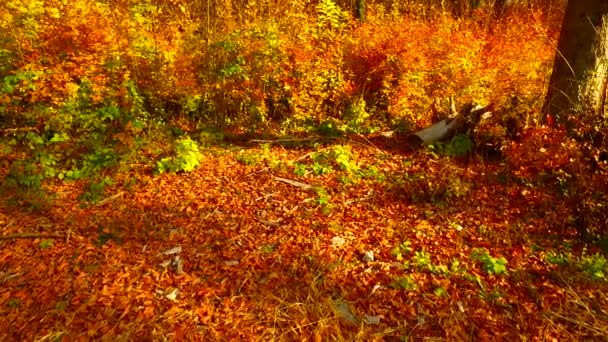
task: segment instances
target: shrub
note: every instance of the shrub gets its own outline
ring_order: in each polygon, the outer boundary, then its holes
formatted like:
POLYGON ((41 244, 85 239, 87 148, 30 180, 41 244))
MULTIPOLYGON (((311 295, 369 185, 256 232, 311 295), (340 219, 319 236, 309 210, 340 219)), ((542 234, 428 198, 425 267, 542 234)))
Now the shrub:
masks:
POLYGON ((176 156, 164 158, 157 162, 157 166, 156 171, 159 173, 170 172, 174 173, 182 171, 187 172, 193 171, 200 163, 200 159, 202 158, 202 154, 200 153, 198 145, 188 137, 178 141, 176 145, 175 152, 176 156))
POLYGON ((506 268, 507 260, 503 257, 497 258, 493 257, 485 250, 477 248, 472 251, 471 258, 482 263, 482 267, 488 274, 495 275, 502 275, 507 273, 507 266, 506 268))

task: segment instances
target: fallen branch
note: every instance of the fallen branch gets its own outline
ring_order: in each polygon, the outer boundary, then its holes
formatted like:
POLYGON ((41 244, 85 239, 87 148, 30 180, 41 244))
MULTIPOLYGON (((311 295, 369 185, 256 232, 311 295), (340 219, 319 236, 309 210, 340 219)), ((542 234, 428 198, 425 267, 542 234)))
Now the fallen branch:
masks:
POLYGON ((124 193, 124 191, 121 191, 117 193, 106 198, 102 200, 97 203, 97 206, 102 206, 108 202, 113 200, 117 198, 122 196, 124 193))
POLYGON ((71 225, 66 234, 65 241, 66 244, 69 244, 70 239, 72 234, 72 230, 71 225))
POLYGON ((2 227, 3 230, 8 228, 13 225, 16 221, 15 219, 11 219, 6 225, 2 227))
POLYGON ((280 222, 271 221, 267 220, 265 220, 258 218, 258 221, 264 224, 269 226, 278 227, 280 226, 280 222))
POLYGON ((266 198, 274 196, 277 192, 273 192, 273 193, 259 197, 254 200, 256 201, 260 201, 258 200, 266 199, 266 198))
POLYGON ((0 132, 5 133, 12 133, 25 132, 34 131, 38 132, 38 128, 36 127, 19 127, 17 128, 9 128, 1 129, 0 132))
POLYGON ((370 195, 363 197, 345 201, 344 204, 349 205, 354 203, 366 201, 374 198, 376 196, 374 195, 370 195))
POLYGON ((274 180, 286 183, 296 187, 298 187, 302 189, 307 191, 309 190, 313 190, 316 188, 308 184, 292 180, 280 177, 273 177, 274 180))
POLYGON ((374 191, 370 189, 367 193, 367 196, 350 200, 345 201, 344 204, 349 205, 353 203, 360 202, 372 199, 372 198, 376 197, 376 195, 374 191))
POLYGON ((37 233, 17 233, 13 234, 5 235, 0 235, 0 240, 20 239, 37 238, 65 238, 65 235, 61 234, 37 233))
POLYGON ((316 148, 314 152, 307 153, 302 156, 298 157, 295 161, 300 161, 305 159, 310 156, 314 155, 314 154, 319 152, 322 151, 329 150, 332 148, 330 147, 327 148, 317 149, 316 148))
POLYGON ((309 141, 319 139, 318 137, 309 137, 305 138, 299 138, 279 139, 274 140, 258 139, 251 139, 250 142, 267 143, 272 143, 293 142, 298 142, 309 141))
POLYGON ((478 125, 481 121, 491 116, 492 103, 484 107, 470 103, 463 105, 459 113, 456 111, 452 101, 452 116, 435 123, 431 126, 421 130, 411 135, 406 138, 407 143, 414 151, 423 145, 430 145, 439 141, 448 141, 453 137, 460 134, 470 134, 478 125))

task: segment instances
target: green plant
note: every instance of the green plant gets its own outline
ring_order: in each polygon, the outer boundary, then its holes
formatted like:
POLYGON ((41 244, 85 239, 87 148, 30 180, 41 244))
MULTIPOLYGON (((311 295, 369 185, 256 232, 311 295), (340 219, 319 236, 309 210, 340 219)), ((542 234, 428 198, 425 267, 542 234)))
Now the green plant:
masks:
POLYGON ((58 162, 58 154, 46 150, 47 143, 43 136, 33 132, 27 132, 10 141, 9 144, 17 146, 21 148, 29 158, 15 161, 10 167, 8 174, 2 182, 1 187, 8 193, 14 194, 9 199, 10 202, 18 205, 27 205, 33 209, 38 209, 48 204, 52 197, 45 190, 43 184, 45 180, 54 177, 59 174, 56 166, 58 162))
POLYGON ((271 151, 271 144, 267 143, 260 144, 261 154, 262 157, 270 168, 280 168, 285 165, 284 164, 280 159, 276 158, 275 153, 274 155, 271 151))
POLYGON ((5 76, 0 84, 0 92, 10 95, 22 95, 30 91, 37 90, 34 82, 41 74, 40 72, 32 71, 27 71, 18 71, 14 74, 5 76))
POLYGON ((242 151, 234 157, 235 159, 245 165, 257 165, 263 162, 267 162, 269 166, 274 167, 278 167, 282 162, 274 157, 270 150, 270 144, 265 143, 260 145, 260 151, 251 150, 247 151, 242 151))
POLYGON ((340 136, 344 133, 340 123, 336 119, 330 118, 320 123, 316 130, 320 135, 331 138, 340 136))
POLYGON ((261 253, 268 254, 275 252, 277 248, 276 244, 264 244, 259 249, 261 253))
POLYGON ((414 278, 410 275, 405 275, 407 276, 397 276, 393 277, 393 281, 389 285, 396 288, 401 288, 406 290, 410 290, 414 291, 418 289, 418 285, 414 278))
POLYGON ((604 256, 598 253, 592 255, 583 255, 580 259, 578 264, 583 273, 589 277, 593 280, 601 280, 606 279, 606 272, 608 272, 608 262, 604 256))
POLYGON ((324 164, 316 162, 311 166, 311 167, 313 174, 318 176, 328 174, 333 172, 334 171, 331 165, 324 164))
POLYGON ((21 300, 17 298, 11 298, 7 300, 6 304, 9 308, 14 309, 18 308, 21 304, 21 300))
POLYGON ((453 259, 450 264, 449 272, 455 274, 464 274, 466 271, 466 267, 462 266, 460 261, 457 259, 453 259))
POLYGON ((413 264, 419 269, 424 269, 431 270, 432 268, 431 255, 423 250, 419 251, 416 251, 412 259, 413 264))
POLYGON ((505 306, 509 307, 503 301, 503 300, 506 296, 506 295, 500 288, 496 287, 490 292, 488 292, 483 289, 482 288, 479 292, 480 299, 481 298, 487 301, 491 304, 494 305, 505 306))
POLYGON ((449 297, 449 293, 448 292, 445 288, 442 287, 438 287, 434 289, 434 294, 439 297, 449 297))
POLYGON ((403 260, 403 256, 404 254, 408 254, 413 250, 411 246, 411 242, 406 240, 391 250, 391 255, 395 257, 396 257, 397 260, 403 260))
POLYGON ((260 148, 263 156, 268 157, 271 155, 271 145, 268 143, 264 143, 260 145, 260 148))
POLYGON ((307 171, 307 167, 305 164, 299 163, 295 163, 294 166, 294 174, 299 177, 303 177, 306 175, 307 171))
POLYGON ((80 199, 83 201, 95 203, 103 199, 106 187, 114 184, 113 178, 107 176, 96 182, 94 181, 90 181, 87 192, 81 195, 80 199))
POLYGON ((462 178, 457 176, 452 176, 454 177, 449 177, 447 182, 444 196, 449 200, 461 198, 467 196, 471 191, 473 187, 473 184, 466 180, 462 178))
POLYGON ((482 268, 488 273, 492 275, 502 275, 507 273, 507 261, 504 257, 496 258, 492 257, 486 250, 480 248, 476 248, 472 251, 471 258, 474 260, 478 261, 482 264, 482 268))
POLYGON ((318 205, 325 206, 329 205, 330 203, 330 197, 325 188, 319 187, 321 188, 316 188, 316 190, 317 196, 318 196, 316 201, 318 205))
POLYGON ((110 167, 114 165, 118 162, 119 158, 114 149, 107 147, 98 146, 93 152, 84 156, 82 162, 83 166, 81 170, 87 175, 97 172, 105 168, 110 167))
POLYGON ((255 152, 243 152, 238 154, 234 156, 234 158, 241 163, 245 165, 252 166, 258 165, 262 162, 263 158, 262 156, 255 152))
POLYGON ((205 56, 197 66, 199 72, 197 76, 202 83, 212 85, 202 97, 192 99, 190 94, 184 95, 183 105, 190 114, 206 120, 213 125, 220 126, 228 124, 245 124, 251 132, 270 119, 281 118, 290 111, 292 94, 289 87, 284 86, 284 79, 288 71, 284 70, 286 56, 282 47, 282 39, 279 26, 273 22, 269 21, 264 24, 246 28, 235 28, 209 46, 204 46, 205 56))
POLYGON ((369 118, 370 114, 366 110, 366 104, 365 100, 361 96, 355 100, 347 107, 345 112, 344 117, 347 123, 347 129, 353 132, 358 133, 369 133, 371 130, 363 126, 366 120, 369 118))
POLYGON ((368 167, 365 169, 361 169, 358 174, 362 177, 372 179, 379 182, 385 182, 387 178, 385 174, 377 167, 373 165, 368 167))
POLYGON ((466 135, 456 135, 448 142, 439 142, 432 145, 432 149, 440 154, 446 155, 452 157, 458 157, 465 156, 469 154, 473 151, 474 144, 470 137, 466 135))
POLYGON ((336 4, 330 0, 321 0, 316 7, 318 17, 317 22, 317 34, 321 37, 327 38, 332 37, 337 33, 340 33, 347 25, 349 17, 348 13, 344 11, 336 4))
POLYGON ((339 145, 332 147, 330 155, 333 159, 340 169, 352 174, 358 171, 358 167, 353 159, 353 155, 350 147, 346 146, 339 145))
POLYGON ((315 175, 321 175, 333 172, 332 166, 331 166, 328 153, 324 151, 317 151, 312 154, 311 157, 313 164, 311 167, 315 175))
POLYGON ((315 175, 322 175, 330 173, 334 171, 334 166, 347 173, 352 176, 358 173, 359 169, 354 160, 353 159, 353 155, 349 146, 335 146, 327 150, 315 152, 310 156, 314 164, 310 167, 315 175))
POLYGON ((558 253, 548 252, 544 257, 548 263, 563 267, 571 272, 579 272, 588 278, 594 281, 602 280, 606 279, 606 274, 608 271, 608 262, 603 254, 597 253, 592 255, 588 255, 584 253, 578 257, 574 256, 571 252, 563 253, 558 253))
POLYGON ((447 266, 441 264, 437 265, 433 264, 431 260, 431 255, 427 252, 423 250, 419 251, 416 251, 413 256, 410 263, 404 263, 404 266, 414 265, 420 271, 425 270, 430 272, 433 274, 447 276, 451 273, 447 266))
POLYGON ((344 231, 344 227, 339 224, 335 222, 331 222, 328 226, 327 228, 329 231, 337 233, 342 232, 344 231))
POLYGON ((43 172, 40 171, 40 167, 34 163, 23 161, 17 161, 12 166, 8 176, 5 180, 5 185, 12 187, 21 186, 25 188, 34 190, 35 191, 42 191, 43 172))
POLYGON ((187 172, 193 171, 200 163, 202 155, 196 142, 195 142, 188 137, 183 139, 178 140, 175 150, 176 156, 164 158, 157 162, 156 171, 159 173, 170 172, 174 173, 182 171, 187 172))
POLYGON ((215 127, 204 127, 199 134, 199 141, 204 144, 211 144, 216 143, 222 141, 225 137, 224 132, 215 127))
POLYGON ((546 254, 545 255, 545 260, 550 263, 562 266, 566 265, 571 261, 569 256, 565 254, 561 253, 554 253, 550 252, 546 254))
POLYGON ((41 240, 39 244, 39 248, 42 249, 52 248, 54 245, 54 241, 50 239, 43 239, 45 240, 41 240))

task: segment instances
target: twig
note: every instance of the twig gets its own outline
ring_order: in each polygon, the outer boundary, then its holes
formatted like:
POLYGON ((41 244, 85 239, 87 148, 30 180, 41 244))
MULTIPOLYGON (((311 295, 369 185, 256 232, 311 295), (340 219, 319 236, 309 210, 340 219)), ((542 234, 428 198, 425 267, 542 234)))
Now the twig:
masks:
POLYGON ((606 333, 605 329, 598 328, 595 326, 580 319, 574 318, 560 314, 556 312, 551 311, 547 313, 546 312, 546 316, 552 316, 556 318, 561 319, 565 321, 576 325, 579 327, 584 328, 590 331, 592 331, 598 334, 602 334, 602 335, 606 333))
POLYGON ((65 238, 65 235, 61 234, 38 233, 37 233, 17 233, 13 234, 5 235, 0 235, 0 240, 20 239, 37 238, 65 238))
POLYGON ((266 198, 274 196, 277 192, 273 192, 273 193, 262 196, 255 199, 255 201, 260 201, 258 200, 266 199, 266 198))
POLYGON ((3 228, 2 226, 2 229, 6 229, 13 225, 16 221, 15 219, 11 219, 3 228))
POLYGON ((71 225, 68 229, 67 233, 66 234, 65 240, 66 244, 69 244, 70 239, 72 234, 72 230, 71 225))
POLYGON ((349 205, 354 203, 366 201, 371 199, 375 197, 375 195, 370 195, 363 197, 345 201, 344 204, 349 205))
POLYGON ((265 220, 258 218, 258 221, 266 225, 271 226, 278 227, 280 226, 280 222, 271 221, 265 220))
POLYGON ((344 204, 349 205, 353 203, 360 202, 361 202, 372 199, 372 198, 376 197, 376 195, 374 191, 370 189, 367 193, 367 196, 359 198, 357 198, 345 201, 344 204))
POLYGON ((316 149, 315 151, 308 153, 305 154, 297 158, 295 161, 299 161, 305 159, 310 156, 321 151, 329 150, 331 149, 329 146, 328 148, 316 149))
POLYGON ((250 142, 270 143, 292 142, 296 142, 309 141, 319 139, 316 137, 306 137, 308 138, 295 139, 297 138, 285 139, 268 140, 262 139, 251 139, 250 142))
POLYGON ((308 184, 292 180, 280 177, 275 177, 277 176, 273 177, 274 180, 286 183, 296 187, 298 187, 304 190, 313 190, 316 188, 308 184))
POLYGON ((38 131, 38 128, 34 127, 21 127, 17 128, 9 128, 1 129, 0 132, 7 133, 27 132, 30 131, 38 131))
POLYGON ((102 200, 97 203, 97 206, 102 206, 108 202, 113 200, 117 198, 122 196, 124 193, 124 191, 121 191, 117 193, 106 198, 102 200))

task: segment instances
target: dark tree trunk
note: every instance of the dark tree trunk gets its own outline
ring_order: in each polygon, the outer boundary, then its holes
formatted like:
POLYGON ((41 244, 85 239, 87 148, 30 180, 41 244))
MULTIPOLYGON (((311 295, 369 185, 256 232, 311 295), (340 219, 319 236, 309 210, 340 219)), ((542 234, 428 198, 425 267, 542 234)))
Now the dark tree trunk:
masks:
POLYGON ((590 110, 597 115, 603 115, 606 95, 606 83, 608 79, 608 0, 570 0, 567 5, 554 62, 553 69, 543 107, 543 111, 545 122, 550 115, 559 122, 566 123, 570 114, 590 110))
POLYGON ((366 4, 366 0, 356 0, 355 9, 355 16, 358 20, 360 22, 365 22, 366 20, 366 9, 367 5, 366 4))

